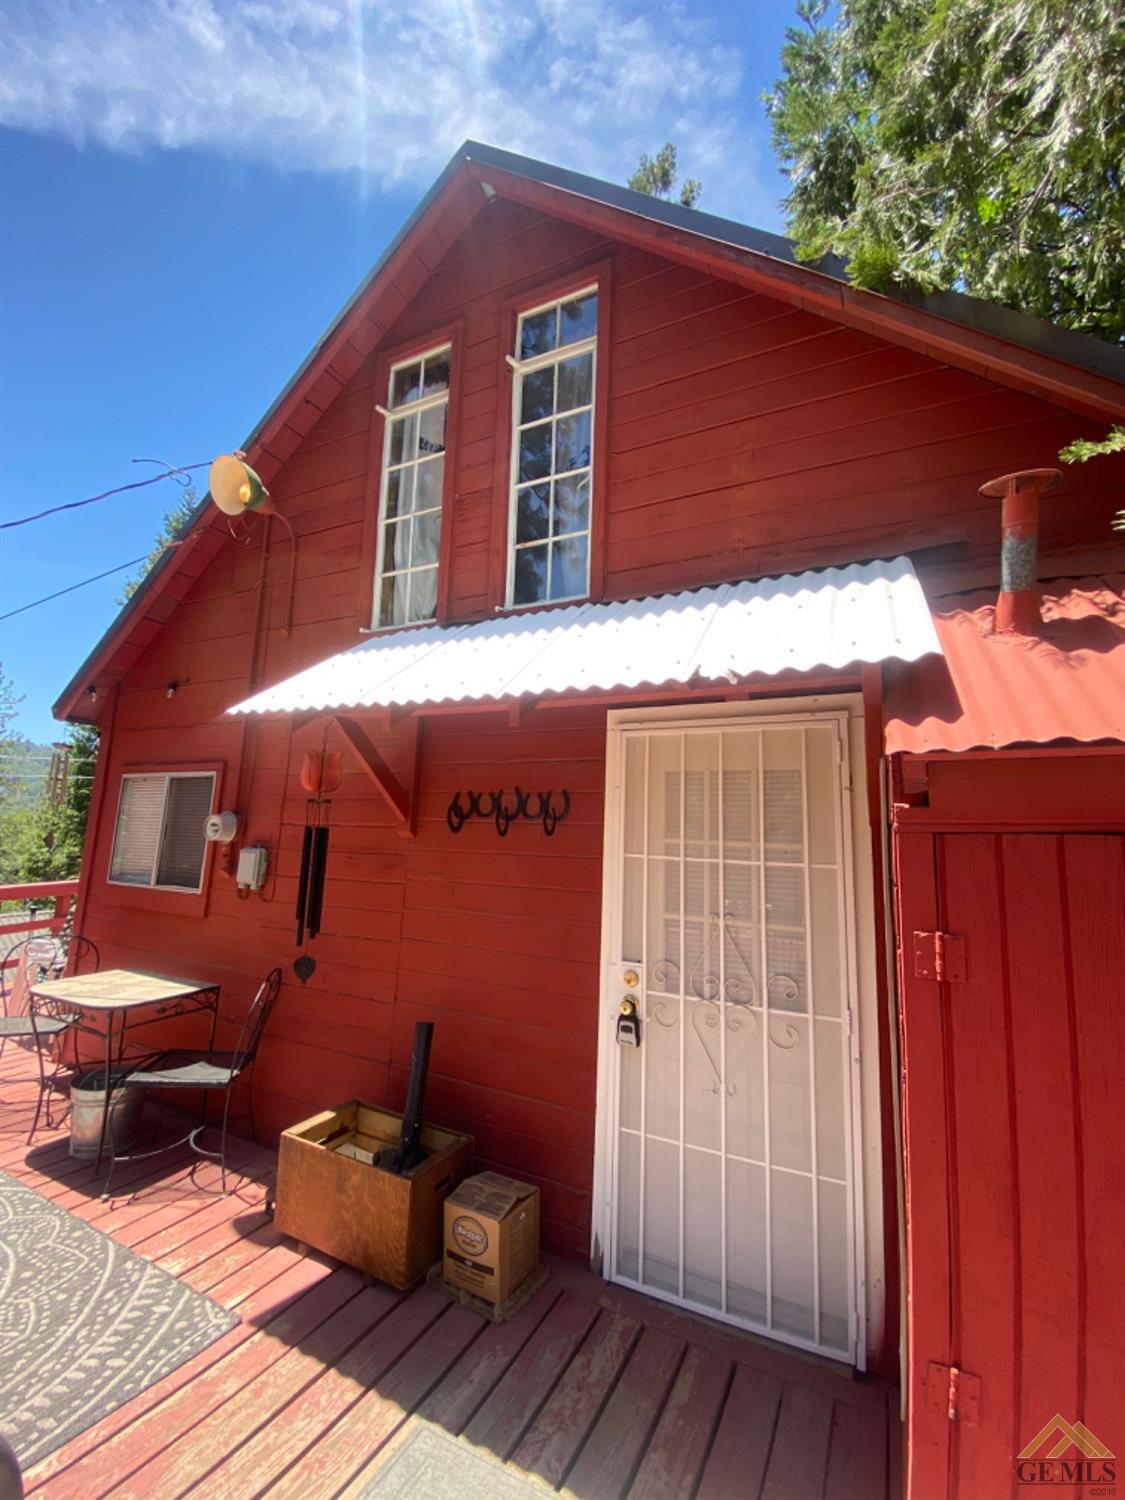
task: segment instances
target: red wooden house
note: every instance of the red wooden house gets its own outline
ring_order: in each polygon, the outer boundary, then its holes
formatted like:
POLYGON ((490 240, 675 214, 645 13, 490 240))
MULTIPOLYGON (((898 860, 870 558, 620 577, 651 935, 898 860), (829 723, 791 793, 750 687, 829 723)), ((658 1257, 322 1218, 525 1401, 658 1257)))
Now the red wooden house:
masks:
POLYGON ((58 700, 59 717, 99 723, 103 736, 77 920, 114 963, 202 969, 235 992, 280 960, 288 977, 257 1066, 256 1112, 272 1132, 351 1095, 401 1106, 414 1022, 438 1023, 428 1102, 436 1121, 472 1131, 480 1162, 540 1184, 546 1245, 654 1296, 905 1384, 910 1494, 1006 1494, 1022 1452, 1057 1415, 1122 1448, 1119 1081, 1125 1034, 1113 992, 1125 967, 1125 606, 1113 514, 1122 504, 1122 459, 1076 467, 1042 503, 1037 563, 1044 608, 1015 635, 995 630, 1002 503, 978 490, 997 475, 1055 464, 1060 446, 1125 415, 1121 351, 958 296, 892 298, 850 288, 836 266, 801 267, 780 239, 480 145, 466 144, 244 446, 285 526, 260 513, 233 523, 206 501, 185 540, 156 567, 58 700), (306 751, 341 750, 320 934, 297 946, 293 913, 308 795, 299 778, 306 751), (268 851, 266 884, 239 890, 230 847, 203 843, 205 813, 236 812, 239 845, 268 851), (635 1007, 641 1045, 618 1034, 621 1003, 635 1007), (306 948, 317 968, 302 984, 289 966, 306 948))

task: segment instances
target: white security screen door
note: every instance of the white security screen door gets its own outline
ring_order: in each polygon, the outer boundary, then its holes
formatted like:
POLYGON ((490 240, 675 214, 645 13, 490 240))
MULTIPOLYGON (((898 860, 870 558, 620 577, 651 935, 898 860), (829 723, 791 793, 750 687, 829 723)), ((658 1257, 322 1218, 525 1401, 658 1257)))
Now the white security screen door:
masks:
POLYGON ((849 952, 850 888, 842 790, 846 775, 846 715, 833 713, 796 718, 622 728, 621 783, 614 810, 616 853, 606 873, 612 885, 607 1008, 633 1004, 640 1019, 640 1045, 611 1041, 610 1166, 611 1229, 607 1269, 613 1279, 796 1345, 854 1361, 857 1345, 854 1164, 852 1108, 853 1031, 849 952))

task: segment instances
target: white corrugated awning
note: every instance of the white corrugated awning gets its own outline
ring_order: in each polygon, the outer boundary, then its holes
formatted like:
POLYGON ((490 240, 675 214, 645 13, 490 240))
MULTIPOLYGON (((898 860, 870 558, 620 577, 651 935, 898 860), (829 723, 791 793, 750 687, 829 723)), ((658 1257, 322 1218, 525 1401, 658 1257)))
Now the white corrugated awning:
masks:
POLYGON ((463 625, 435 626, 376 635, 229 708, 229 715, 490 701, 555 693, 582 693, 738 678, 898 658, 907 662, 941 650, 928 607, 910 561, 904 558, 619 602, 578 604, 549 610, 505 615, 463 625))

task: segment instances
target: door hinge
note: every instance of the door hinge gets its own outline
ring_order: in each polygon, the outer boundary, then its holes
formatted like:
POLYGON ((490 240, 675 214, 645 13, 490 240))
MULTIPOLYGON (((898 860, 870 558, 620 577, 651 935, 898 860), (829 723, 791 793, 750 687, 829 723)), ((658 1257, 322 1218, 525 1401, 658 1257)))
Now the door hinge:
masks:
POLYGON ((966 941, 963 936, 941 932, 914 931, 913 936, 914 976, 920 979, 932 980, 941 983, 962 982, 967 979, 967 964, 966 941))
POLYGON ((981 1380, 979 1376, 968 1373, 956 1366, 930 1362, 927 1369, 926 1393, 928 1406, 933 1410, 942 1411, 950 1422, 954 1421, 966 1426, 976 1426, 979 1418, 981 1380))

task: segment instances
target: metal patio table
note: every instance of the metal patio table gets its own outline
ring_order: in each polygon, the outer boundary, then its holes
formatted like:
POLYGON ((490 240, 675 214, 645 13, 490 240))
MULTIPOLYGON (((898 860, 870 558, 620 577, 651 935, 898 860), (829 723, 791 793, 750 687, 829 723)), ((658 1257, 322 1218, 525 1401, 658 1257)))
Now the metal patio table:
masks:
POLYGON ((128 1033, 177 1015, 199 1012, 211 1014, 208 1050, 214 1050, 220 987, 211 982, 120 967, 28 985, 32 1004, 36 998, 68 1004, 83 1017, 75 1029, 82 1034, 105 1039, 105 1089, 95 1171, 100 1166, 104 1150, 112 1088, 113 1065, 123 1060, 128 1033), (152 1010, 154 1014, 136 1020, 136 1012, 152 1010))

